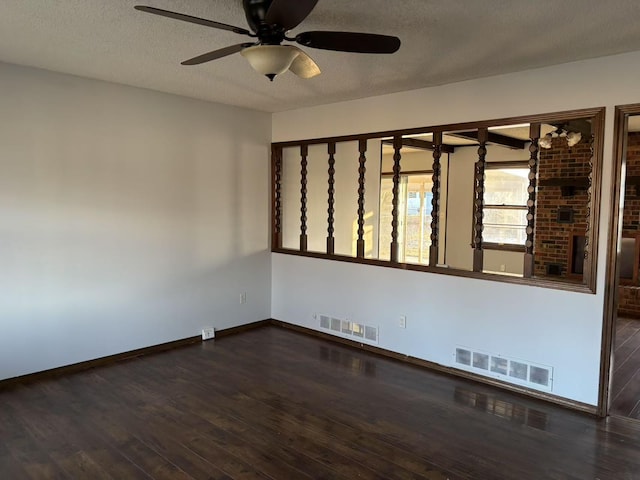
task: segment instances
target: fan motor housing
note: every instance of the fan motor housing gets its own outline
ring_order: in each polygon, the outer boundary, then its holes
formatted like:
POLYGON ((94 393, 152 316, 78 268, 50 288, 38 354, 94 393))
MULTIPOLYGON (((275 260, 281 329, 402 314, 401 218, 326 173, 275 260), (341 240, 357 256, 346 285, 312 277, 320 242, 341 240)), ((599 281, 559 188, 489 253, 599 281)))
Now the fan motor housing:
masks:
POLYGON ((262 45, 278 45, 285 39, 285 31, 280 27, 276 25, 267 23, 265 19, 267 12, 273 1, 274 0, 243 0, 243 5, 247 21, 251 30, 255 32, 262 45))
POLYGON ((259 33, 261 27, 268 26, 265 22, 265 17, 268 10, 271 5, 273 0, 243 0, 243 7, 247 21, 252 31, 259 33))

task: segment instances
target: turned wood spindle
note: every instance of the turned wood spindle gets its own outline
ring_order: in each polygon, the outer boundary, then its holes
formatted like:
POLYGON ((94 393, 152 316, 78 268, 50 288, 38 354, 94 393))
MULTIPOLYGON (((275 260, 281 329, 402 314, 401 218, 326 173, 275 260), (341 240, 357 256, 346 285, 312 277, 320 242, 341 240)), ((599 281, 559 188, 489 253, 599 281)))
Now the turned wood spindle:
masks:
MULTIPOLYGON (((584 266, 588 265, 591 254, 592 246, 589 240, 591 233, 589 227, 591 224, 591 206, 593 190, 593 180, 594 140, 594 136, 592 135, 588 138, 589 145, 588 176, 588 186, 586 191, 587 195, 587 203, 585 223, 586 223, 584 249, 584 266)), ((592 270, 587 268, 583 268, 583 283, 590 284, 592 270)))
POLYGON ((399 253, 398 236, 398 230, 399 222, 398 218, 399 212, 399 192, 401 167, 400 163, 401 159, 401 151, 403 144, 402 137, 396 136, 393 140, 394 153, 393 158, 394 162, 393 167, 393 185, 392 192, 393 196, 392 201, 392 226, 390 250, 390 261, 396 263, 398 262, 399 253))
POLYGON ((529 181, 527 207, 527 218, 525 249, 523 275, 526 279, 534 276, 534 249, 535 211, 537 191, 537 179, 539 146, 539 142, 541 131, 541 123, 532 123, 530 126, 530 138, 531 142, 529 147, 530 157, 528 164, 529 168, 529 173, 528 177, 529 181))
POLYGON ((327 254, 330 255, 334 254, 335 249, 334 228, 334 215, 335 211, 334 207, 335 201, 334 197, 335 193, 335 158, 336 146, 335 142, 328 143, 328 152, 329 156, 328 161, 328 226, 327 230, 328 234, 327 239, 327 254))
POLYGON ((300 221, 301 219, 300 230, 300 251, 304 252, 307 251, 307 197, 307 167, 308 145, 300 145, 301 165, 301 187, 300 191, 301 195, 301 209, 300 207, 301 214, 300 221))
POLYGON ((365 222, 364 218, 365 210, 365 184, 366 162, 367 140, 362 138, 359 142, 359 167, 358 171, 359 175, 358 186, 358 227, 357 252, 357 258, 364 258, 365 254, 364 226, 365 222))
POLYGON ((272 203, 272 207, 274 212, 273 221, 272 248, 282 248, 282 162, 282 148, 276 147, 272 147, 272 179, 273 185, 272 190, 273 194, 272 203))
POLYGON ((440 203, 441 181, 441 165, 440 161, 442 150, 442 132, 434 132, 433 137, 433 164, 432 187, 432 209, 431 213, 432 217, 431 226, 431 243, 429 255, 429 265, 434 267, 438 263, 439 249, 439 225, 440 203))
POLYGON ((478 151, 478 159, 475 164, 474 213, 473 249, 473 272, 481 272, 483 268, 483 247, 482 243, 483 223, 484 195, 485 171, 487 149, 486 145, 488 138, 488 131, 486 127, 478 129, 478 140, 479 144, 478 151))

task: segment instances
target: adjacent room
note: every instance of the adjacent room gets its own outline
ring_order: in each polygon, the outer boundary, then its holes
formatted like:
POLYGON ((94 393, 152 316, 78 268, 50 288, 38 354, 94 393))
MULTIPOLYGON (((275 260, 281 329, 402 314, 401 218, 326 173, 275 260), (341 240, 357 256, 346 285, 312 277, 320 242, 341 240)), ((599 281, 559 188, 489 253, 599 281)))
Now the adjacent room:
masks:
POLYGON ((612 377, 611 404, 611 413, 635 419, 640 419, 640 351, 638 342, 640 331, 640 299, 637 294, 640 286, 638 275, 640 259, 639 229, 640 223, 640 204, 638 200, 640 138, 640 116, 634 115, 628 117, 626 124, 626 153, 623 157, 625 167, 620 177, 620 185, 624 185, 624 197, 623 207, 619 214, 622 221, 622 233, 620 255, 617 318, 615 324, 615 362, 612 377))
POLYGON ((152 479, 623 479, 640 478, 640 243, 639 239, 640 45, 636 1, 468 2, 341 2, 337 0, 6 1, 0 8, 0 479, 152 479))

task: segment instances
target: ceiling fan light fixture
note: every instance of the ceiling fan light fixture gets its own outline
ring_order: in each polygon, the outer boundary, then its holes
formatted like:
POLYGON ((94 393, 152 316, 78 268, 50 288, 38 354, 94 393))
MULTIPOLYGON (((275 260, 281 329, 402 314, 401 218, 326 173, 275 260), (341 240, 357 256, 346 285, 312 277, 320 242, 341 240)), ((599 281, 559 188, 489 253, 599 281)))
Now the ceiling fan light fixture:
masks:
POLYGON ((568 146, 571 147, 575 146, 578 142, 579 143, 582 138, 582 136, 581 132, 569 132, 566 137, 568 146))
POLYGON ((300 78, 309 79, 321 74, 319 67, 305 52, 294 46, 280 44, 285 40, 312 48, 343 52, 375 54, 388 54, 396 52, 400 48, 401 40, 393 36, 359 32, 324 31, 309 31, 300 33, 294 38, 288 38, 287 33, 301 23, 311 12, 319 0, 243 0, 242 5, 251 31, 244 28, 215 21, 144 5, 135 5, 135 9, 147 13, 217 29, 229 31, 252 38, 252 43, 245 42, 217 49, 181 62, 182 65, 198 65, 239 53, 246 58, 254 70, 266 76, 272 81, 276 76, 289 70, 300 78))
POLYGON ((283 45, 258 45, 243 49, 240 54, 245 57, 253 69, 259 73, 265 75, 272 81, 276 75, 282 74, 288 70, 295 59, 299 54, 299 50, 293 46, 283 45))
POLYGON ((565 138, 568 147, 573 147, 581 141, 582 137, 582 132, 576 131, 568 130, 562 127, 558 127, 553 131, 548 133, 539 139, 538 144, 540 148, 548 149, 552 148, 553 140, 555 138, 565 138))
POLYGON ((539 139, 539 144, 538 142, 539 147, 546 149, 550 149, 552 146, 552 133, 547 133, 547 134, 539 139))

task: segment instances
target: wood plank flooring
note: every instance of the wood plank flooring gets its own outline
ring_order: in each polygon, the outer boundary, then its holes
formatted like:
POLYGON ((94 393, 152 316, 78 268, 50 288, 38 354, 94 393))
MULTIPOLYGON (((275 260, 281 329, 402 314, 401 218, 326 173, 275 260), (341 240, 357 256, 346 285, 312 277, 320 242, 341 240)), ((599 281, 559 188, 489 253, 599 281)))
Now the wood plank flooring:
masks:
POLYGON ((618 318, 616 322, 616 335, 614 349, 614 365, 611 394, 611 413, 640 420, 640 319, 618 318))
POLYGON ((617 418, 602 420, 471 382, 443 375, 273 326, 269 326, 232 336, 87 371, 0 391, 0 479, 157 479, 274 480, 343 479, 347 480, 574 479, 624 480, 640 478, 640 423, 617 418))

